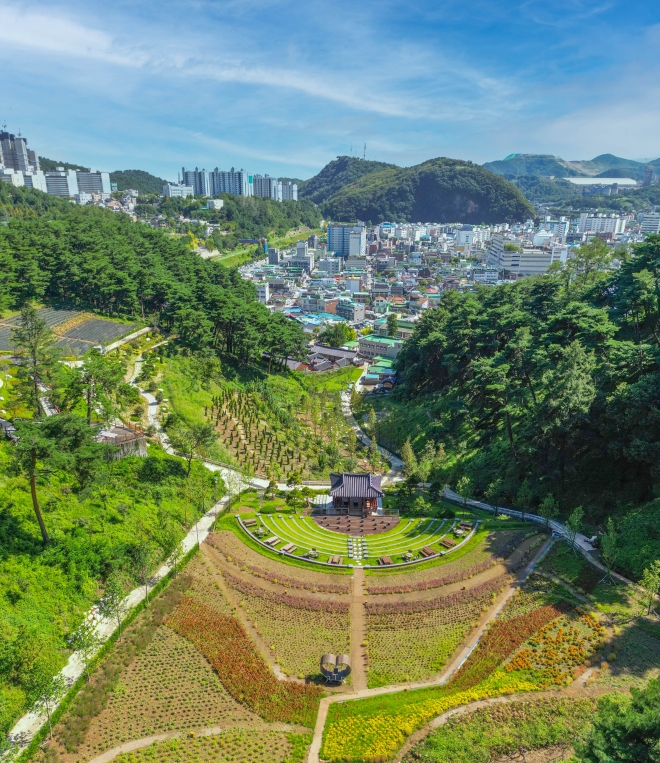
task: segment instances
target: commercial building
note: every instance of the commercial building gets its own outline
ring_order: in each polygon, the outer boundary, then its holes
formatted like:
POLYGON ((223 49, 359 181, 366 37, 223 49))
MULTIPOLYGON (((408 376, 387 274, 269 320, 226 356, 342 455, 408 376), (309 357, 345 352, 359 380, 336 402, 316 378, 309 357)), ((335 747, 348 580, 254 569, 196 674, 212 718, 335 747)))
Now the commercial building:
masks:
POLYGON ((269 300, 270 296, 270 290, 268 282, 256 283, 257 295, 259 302, 266 305, 269 300))
POLYGON ((641 222, 641 232, 644 234, 658 234, 660 231, 660 213, 644 213, 641 222))
POLYGON ((365 319, 365 305, 346 300, 340 300, 336 307, 336 314, 342 318, 349 322, 361 321, 365 319))
POLYGON ((566 263, 568 251, 564 245, 557 247, 548 247, 540 249, 526 249, 522 251, 504 251, 500 269, 522 277, 545 274, 554 262, 566 263))
POLYGON ((77 174, 75 170, 65 170, 59 167, 57 170, 45 173, 47 192, 52 195, 63 197, 73 197, 79 193, 77 174))
POLYGON ((365 357, 370 358, 378 356, 390 358, 396 358, 403 345, 403 340, 379 336, 372 334, 359 337, 359 353, 365 357))
POLYGON ((364 223, 359 223, 356 225, 344 225, 333 223, 328 224, 328 251, 332 251, 345 258, 350 256, 363 257, 366 255, 366 234, 364 223))
POLYGON ((341 273, 343 269, 343 258, 337 257, 322 258, 318 264, 318 268, 330 275, 333 275, 341 273))
POLYGON ((195 191, 192 186, 172 183, 166 183, 163 187, 163 195, 172 198, 185 198, 194 195, 195 191))
POLYGON ((626 219, 618 216, 590 215, 587 213, 581 213, 579 219, 579 232, 609 233, 616 234, 625 233, 626 219))
POLYGON ((268 265, 278 265, 280 261, 280 251, 275 248, 269 248, 268 253, 268 265))
POLYGON ((76 175, 79 192, 91 194, 111 194, 111 187, 109 173, 105 172, 97 172, 77 171, 76 175))

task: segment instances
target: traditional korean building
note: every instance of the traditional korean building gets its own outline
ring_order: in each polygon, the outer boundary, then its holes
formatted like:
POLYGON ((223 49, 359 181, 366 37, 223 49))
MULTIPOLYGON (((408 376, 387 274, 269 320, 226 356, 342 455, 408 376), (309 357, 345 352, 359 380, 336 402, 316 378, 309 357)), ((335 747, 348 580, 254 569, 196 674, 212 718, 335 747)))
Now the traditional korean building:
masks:
POLYGON ((330 473, 331 482, 330 495, 332 499, 332 512, 336 515, 361 516, 363 517, 378 514, 382 507, 383 490, 381 488, 381 475, 346 473, 330 473))

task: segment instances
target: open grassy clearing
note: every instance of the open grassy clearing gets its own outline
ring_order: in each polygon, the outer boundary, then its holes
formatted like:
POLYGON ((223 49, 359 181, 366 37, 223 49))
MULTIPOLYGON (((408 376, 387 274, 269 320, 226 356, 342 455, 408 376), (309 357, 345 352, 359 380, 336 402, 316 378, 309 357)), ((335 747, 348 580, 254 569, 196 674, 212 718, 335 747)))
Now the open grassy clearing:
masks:
MULTIPOLYGON (((393 529, 357 540, 356 546, 359 550, 354 559, 364 564, 376 564, 381 555, 390 555, 394 561, 402 561, 404 553, 411 550, 415 556, 419 556, 419 550, 427 546, 438 552, 447 552, 440 542, 450 534, 456 523, 450 520, 409 518, 401 520, 393 529)), ((320 527, 311 517, 271 514, 258 516, 259 525, 249 530, 264 540, 274 536, 280 540, 271 545, 277 549, 292 542, 296 547, 295 553, 301 555, 315 549, 320 553, 319 560, 326 561, 331 555, 340 555, 346 559, 352 559, 354 555, 349 546, 349 536, 344 533, 333 532, 320 527)), ((457 544, 461 539, 453 539, 457 544)))
POLYGON ((217 735, 207 736, 196 736, 192 734, 187 737, 167 740, 130 753, 125 753, 116 758, 117 763, 302 763, 311 739, 311 735, 272 731, 258 731, 230 730, 217 735))
POLYGON ((552 698, 527 699, 478 709, 470 713, 451 718, 410 751, 404 758, 404 763, 489 763, 499 757, 525 753, 552 746, 558 746, 570 752, 573 741, 587 731, 596 708, 595 699, 552 698))
MULTIPOLYGON (((276 562, 280 565, 289 565, 301 569, 305 569, 319 573, 322 569, 324 573, 335 575, 351 575, 353 570, 342 567, 320 567, 312 562, 299 558, 285 557, 277 552, 264 547, 242 529, 239 524, 235 515, 227 514, 217 521, 215 528, 218 532, 227 531, 234 535, 235 541, 236 554, 241 554, 240 547, 244 546, 270 562, 276 562)), ((214 541, 212 538, 208 540, 213 545, 214 541)))

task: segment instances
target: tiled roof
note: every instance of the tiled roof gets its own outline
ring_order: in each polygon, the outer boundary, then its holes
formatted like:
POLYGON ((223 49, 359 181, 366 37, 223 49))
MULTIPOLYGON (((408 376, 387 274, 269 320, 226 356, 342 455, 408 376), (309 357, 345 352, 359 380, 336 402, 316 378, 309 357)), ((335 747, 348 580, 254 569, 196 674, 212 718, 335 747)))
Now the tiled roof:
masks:
POLYGON ((371 498, 384 496, 381 487, 381 475, 366 474, 344 473, 340 474, 334 473, 330 473, 331 485, 330 493, 332 496, 345 497, 356 497, 371 498))

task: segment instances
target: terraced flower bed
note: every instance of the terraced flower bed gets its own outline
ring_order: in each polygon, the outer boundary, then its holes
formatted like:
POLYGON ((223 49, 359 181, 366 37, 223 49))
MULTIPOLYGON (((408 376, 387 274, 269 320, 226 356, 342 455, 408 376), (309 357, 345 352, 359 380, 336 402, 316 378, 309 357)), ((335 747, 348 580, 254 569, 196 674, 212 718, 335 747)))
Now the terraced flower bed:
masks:
POLYGON ((190 597, 184 597, 167 621, 168 626, 192 642, 214 667, 227 691, 236 699, 266 720, 296 723, 309 727, 313 726, 322 692, 319 687, 285 682, 276 679, 239 622, 235 618, 221 614, 190 597))
POLYGON ((183 730, 218 725, 229 726, 259 723, 259 718, 230 696, 207 661, 191 643, 166 626, 161 626, 147 649, 124 671, 104 710, 92 722, 82 752, 91 756, 128 740, 172 730, 183 730))
POLYGON ((193 559, 186 569, 186 573, 192 577, 191 585, 187 590, 187 595, 211 607, 218 612, 228 615, 232 614, 232 607, 225 597, 219 583, 204 556, 200 554, 193 559))
POLYGON ((596 663, 598 669, 593 678, 593 686, 611 689, 641 688, 648 680, 660 677, 660 626, 648 620, 641 618, 627 623, 618 632, 612 649, 603 654, 604 661, 596 663))
POLYGON ((428 600, 385 603, 368 601, 366 608, 368 665, 368 685, 372 687, 407 681, 424 680, 439 672, 469 632, 475 625, 479 617, 508 579, 504 575, 479 586, 447 596, 428 600))
POLYGON ((508 756, 527 755, 532 751, 558 746, 557 754, 571 751, 571 743, 588 728, 596 708, 596 700, 588 698, 549 697, 549 698, 528 699, 482 708, 451 718, 410 751, 404 758, 404 763, 484 763, 508 756))
POLYGON ((219 521, 219 529, 208 537, 206 542, 222 554, 223 559, 239 566, 253 566, 278 579, 285 577, 295 580, 305 590, 321 590, 320 586, 339 586, 342 590, 336 592, 341 593, 350 591, 350 570, 343 568, 330 568, 311 565, 303 561, 292 563, 288 558, 267 554, 264 549, 256 544, 252 547, 248 546, 247 536, 238 524, 234 516, 228 515, 219 521))
POLYGON ((264 589, 245 580, 225 573, 225 581, 237 594, 245 611, 259 632, 270 646, 284 672, 300 678, 319 675, 319 657, 328 652, 338 654, 350 652, 350 628, 349 605, 347 601, 321 599, 281 593, 264 589))
MULTIPOLYGON (((382 696, 331 705, 325 730, 322 757, 333 762, 348 761, 371 763, 388 760, 396 753, 407 737, 434 717, 450 709, 477 700, 539 689, 541 685, 540 676, 533 670, 506 670, 504 665, 523 645, 543 628, 572 612, 573 605, 565 597, 563 590, 549 581, 537 578, 525 585, 521 592, 510 600, 501 615, 486 633, 468 659, 445 686, 382 696)), ((545 632, 555 634, 554 626, 545 632)), ((571 666, 566 663, 566 676, 571 666)))
POLYGON ((369 594, 396 594, 427 590, 444 586, 471 578, 508 558, 523 541, 527 535, 524 531, 510 533, 493 533, 483 540, 479 547, 466 556, 435 569, 427 570, 417 574, 413 571, 394 582, 387 578, 369 577, 367 581, 369 594))
POLYGON ((122 754, 116 758, 117 763, 152 763, 156 761, 160 763, 302 763, 312 736, 273 731, 258 731, 230 730, 217 735, 207 736, 196 736, 192 733, 189 737, 171 739, 157 743, 133 752, 122 754))

